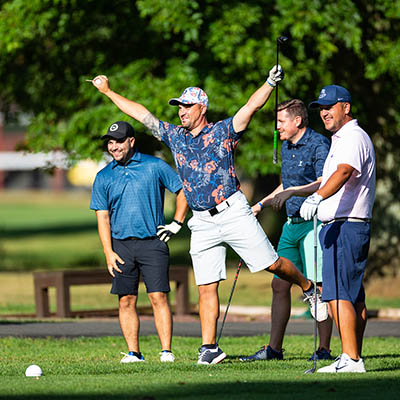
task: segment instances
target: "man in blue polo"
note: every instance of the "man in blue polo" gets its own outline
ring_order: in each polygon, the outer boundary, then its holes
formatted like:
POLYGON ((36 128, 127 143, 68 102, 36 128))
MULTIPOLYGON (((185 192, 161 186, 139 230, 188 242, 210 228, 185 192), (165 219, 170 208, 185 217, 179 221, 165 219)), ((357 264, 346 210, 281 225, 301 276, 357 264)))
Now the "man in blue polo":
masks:
POLYGON ((226 355, 216 342, 217 323, 220 311, 218 289, 220 281, 226 279, 226 246, 229 245, 243 260, 251 272, 266 270, 275 274, 300 286, 305 293, 311 308, 316 300, 318 308, 326 309, 327 305, 320 301, 320 292, 314 297, 313 282, 304 277, 290 260, 278 256, 251 210, 246 198, 241 191, 234 164, 234 150, 256 112, 264 106, 278 82, 283 78, 283 72, 280 66, 274 66, 269 72, 268 78, 250 97, 234 116, 214 123, 209 123, 207 119, 208 97, 200 87, 187 87, 178 98, 169 99, 169 104, 177 107, 181 124, 177 125, 159 120, 142 104, 128 99, 111 90, 106 76, 100 75, 93 80, 93 85, 115 103, 122 111, 147 127, 156 138, 164 143, 172 152, 188 203, 193 212, 193 217, 187 222, 191 232, 190 252, 195 278, 199 293, 199 311, 202 335, 202 345, 199 350, 198 364, 206 365, 218 363, 225 359, 226 355))
MULTIPOLYGON (((271 206, 275 211, 279 211, 285 203, 288 218, 283 228, 277 251, 279 255, 290 259, 307 278, 314 280, 315 271, 314 258, 314 244, 313 221, 306 221, 300 217, 300 208, 305 199, 309 195, 317 190, 321 181, 323 165, 329 151, 330 141, 322 135, 308 127, 308 115, 307 110, 303 102, 297 99, 293 99, 278 104, 277 125, 282 142, 281 155, 282 162, 281 177, 281 184, 272 192, 251 208, 255 216, 266 207, 271 206)), ((271 285, 273 290, 271 331, 269 345, 263 347, 253 355, 241 358, 241 361, 276 360, 283 360, 282 348, 284 335, 291 311, 291 296, 290 292, 292 283, 274 276, 271 285)), ((317 353, 312 355, 318 359, 331 359, 330 350, 330 343, 332 328, 332 321, 330 317, 318 324, 320 343, 317 353)), ((322 259, 320 246, 318 246, 318 260, 317 285, 321 287, 322 275, 322 259)))
POLYGON ((144 281, 153 310, 155 323, 161 345, 160 362, 174 362, 174 356, 171 351, 172 329, 172 316, 167 297, 170 290, 168 274, 169 264, 169 251, 166 243, 171 236, 180 230, 188 209, 180 181, 175 171, 163 161, 155 157, 140 153, 134 147, 135 142, 133 126, 123 121, 112 123, 103 139, 107 141, 107 149, 113 160, 97 174, 93 187, 90 208, 96 211, 98 230, 109 272, 113 278, 111 293, 119 295, 119 318, 122 332, 128 347, 128 353, 122 358, 121 363, 145 361, 139 347, 139 319, 136 307, 140 274, 144 281), (177 193, 174 221, 168 225, 164 225, 164 199, 165 187, 172 193, 177 193))

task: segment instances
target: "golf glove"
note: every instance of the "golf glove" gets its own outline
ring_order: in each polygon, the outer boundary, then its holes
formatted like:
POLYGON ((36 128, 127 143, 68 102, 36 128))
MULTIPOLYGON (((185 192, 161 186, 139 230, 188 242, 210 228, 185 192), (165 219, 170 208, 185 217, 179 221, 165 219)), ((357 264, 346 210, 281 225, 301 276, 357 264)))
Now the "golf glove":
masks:
POLYGON ((171 237, 179 232, 183 224, 177 220, 173 220, 170 224, 165 225, 161 225, 157 227, 157 235, 160 239, 161 241, 168 242, 168 241, 171 237))
POLYGON ((281 66, 279 65, 274 65, 274 66, 269 72, 269 77, 267 78, 267 82, 270 86, 275 87, 277 83, 284 79, 284 73, 281 66))
POLYGON ((306 199, 303 203, 300 210, 300 216, 306 220, 311 220, 316 213, 318 207, 320 203, 323 199, 319 194, 315 193, 306 198, 306 199))

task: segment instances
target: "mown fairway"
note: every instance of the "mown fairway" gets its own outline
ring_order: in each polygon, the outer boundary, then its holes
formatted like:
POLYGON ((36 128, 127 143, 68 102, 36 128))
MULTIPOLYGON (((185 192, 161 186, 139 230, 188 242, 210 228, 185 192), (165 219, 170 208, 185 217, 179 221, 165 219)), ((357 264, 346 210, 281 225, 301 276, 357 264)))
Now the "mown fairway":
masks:
MULTIPOLYGON (((366 338, 364 356, 367 374, 321 374, 305 375, 304 371, 312 366, 307 360, 313 348, 313 337, 288 336, 285 343, 286 351, 284 361, 274 361, 251 363, 243 363, 238 360, 240 355, 253 353, 266 339, 261 337, 223 338, 221 345, 229 357, 223 363, 212 366, 196 366, 198 338, 175 337, 173 346, 177 361, 173 364, 161 364, 158 358, 159 344, 156 336, 142 338, 142 351, 146 358, 146 363, 121 365, 119 351, 126 349, 121 337, 65 339, 28 339, 6 338, 0 340, 0 399, 48 399, 52 398, 71 399, 256 399, 298 399, 311 398, 336 399, 343 397, 351 399, 396 399, 400 388, 400 355, 399 340, 394 338, 366 338), (40 365, 45 374, 39 379, 24 377, 25 368, 32 363, 40 365)), ((339 339, 333 338, 333 353, 337 354, 339 347, 339 339)))

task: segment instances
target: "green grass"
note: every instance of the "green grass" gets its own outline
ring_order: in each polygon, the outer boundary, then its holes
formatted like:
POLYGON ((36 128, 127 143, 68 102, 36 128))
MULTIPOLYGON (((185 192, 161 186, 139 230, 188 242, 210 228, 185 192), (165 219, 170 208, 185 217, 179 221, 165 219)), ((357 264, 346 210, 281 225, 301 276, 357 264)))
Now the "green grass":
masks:
MULTIPOLYGON (((0 265, 2 288, 0 292, 0 314, 34 313, 33 281, 30 271, 96 267, 105 269, 105 261, 97 231, 95 213, 89 209, 90 192, 68 192, 57 194, 50 192, 6 192, 0 198, 0 265), (9 275, 3 273, 7 271, 13 273, 9 275)), ((271 304, 272 292, 270 286, 271 274, 265 273, 251 274, 243 266, 236 288, 232 304, 258 306, 267 306, 271 304)), ((400 275, 379 279, 374 279, 367 288, 367 301, 369 308, 392 307, 400 307, 400 275)), ((73 287, 71 291, 72 310, 111 308, 115 307, 115 298, 109 295, 108 285, 73 287)), ((169 241, 171 264, 187 265, 191 273, 191 282, 190 297, 193 304, 197 303, 197 290, 193 279, 189 254, 189 232, 186 225, 179 234, 169 241)), ((236 270, 238 258, 233 251, 228 250, 228 279, 220 285, 221 304, 227 302, 236 270)), ((301 292, 295 287, 292 292, 292 303, 294 307, 304 306, 300 299, 301 292)), ((173 208, 173 197, 167 196, 166 213, 171 215, 173 208)), ((142 288, 139 300, 139 305, 149 305, 147 298, 142 288)), ((54 290, 50 288, 50 303, 54 312, 54 290)), ((170 298, 174 300, 174 292, 170 298)))
MULTIPOLYGON (((341 396, 352 399, 398 399, 400 372, 400 351, 397 338, 365 338, 364 356, 367 374, 321 374, 307 375, 303 372, 312 365, 307 359, 313 346, 313 337, 288 336, 285 340, 285 360, 253 363, 242 363, 237 359, 242 355, 254 352, 264 341, 264 337, 223 338, 221 345, 228 356, 227 360, 216 366, 196 366, 198 338, 174 337, 173 347, 177 360, 174 364, 161 364, 158 360, 159 343, 155 335, 141 338, 142 351, 146 358, 146 363, 123 365, 119 363, 121 357, 118 351, 126 349, 121 337, 65 339, 28 339, 8 338, 0 339, 0 399, 48 399, 52 398, 71 399, 199 399, 298 399, 311 398, 336 399, 341 396), (34 363, 40 365, 45 375, 38 380, 24 377, 24 372, 27 366, 34 363)), ((335 354, 339 352, 339 340, 334 337, 332 347, 335 354)), ((329 362, 320 363, 321 367, 329 362)))

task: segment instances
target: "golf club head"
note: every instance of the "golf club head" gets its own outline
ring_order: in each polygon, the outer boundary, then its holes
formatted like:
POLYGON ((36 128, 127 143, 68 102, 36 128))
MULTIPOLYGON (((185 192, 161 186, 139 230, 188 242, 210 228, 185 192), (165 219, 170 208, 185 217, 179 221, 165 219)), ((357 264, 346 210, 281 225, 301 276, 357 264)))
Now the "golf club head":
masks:
POLYGON ((277 38, 277 42, 280 44, 282 44, 286 42, 287 40, 288 42, 288 37, 284 36, 281 36, 277 38))

